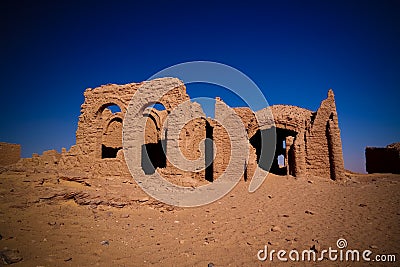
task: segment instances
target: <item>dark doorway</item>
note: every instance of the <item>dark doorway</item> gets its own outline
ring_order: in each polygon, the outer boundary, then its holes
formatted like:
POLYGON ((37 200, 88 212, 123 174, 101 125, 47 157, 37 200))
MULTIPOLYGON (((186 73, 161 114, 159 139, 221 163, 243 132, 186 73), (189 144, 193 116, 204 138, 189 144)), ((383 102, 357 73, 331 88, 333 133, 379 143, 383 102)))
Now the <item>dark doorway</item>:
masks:
POLYGON ((276 128, 276 136, 277 138, 275 154, 273 163, 271 167, 270 172, 278 175, 287 175, 289 169, 289 174, 294 174, 294 166, 295 164, 293 147, 292 145, 286 144, 286 138, 290 136, 294 137, 298 134, 296 132, 291 130, 280 128, 276 128), (283 156, 283 164, 279 164, 278 159, 279 156, 283 156), (286 149, 288 151, 286 154, 286 149))
POLYGON ((260 168, 264 170, 269 171, 272 164, 273 159, 272 155, 273 155, 271 151, 275 150, 276 132, 275 127, 271 127, 273 128, 262 130, 258 130, 250 139, 250 143, 256 150, 257 159, 257 163, 260 168))
POLYGON ((331 133, 330 124, 333 123, 333 114, 331 114, 329 118, 329 120, 326 125, 326 132, 325 132, 327 140, 328 146, 329 159, 330 167, 330 178, 334 181, 336 176, 335 171, 335 162, 333 150, 333 146, 332 142, 333 142, 331 133))
POLYGON ((108 147, 103 144, 102 147, 102 159, 107 158, 116 158, 119 150, 123 148, 121 147, 114 148, 112 147, 108 147))
POLYGON ((141 166, 145 174, 153 174, 157 168, 166 168, 166 142, 161 135, 160 123, 159 118, 159 114, 165 110, 165 108, 161 103, 156 103, 147 107, 143 112, 143 116, 147 118, 145 128, 145 136, 144 141, 146 143, 142 145, 141 158, 141 166))
MULTIPOLYGON (((102 136, 101 157, 102 159, 109 158, 116 158, 117 156, 118 151, 122 149, 122 118, 118 117, 117 117, 110 120, 102 136)), ((111 107, 119 107, 115 105, 111 107)), ((108 110, 107 108, 104 110, 108 110)))
POLYGON ((289 175, 296 176, 295 172, 296 166, 295 156, 294 153, 294 148, 292 144, 288 152, 288 163, 289 171, 289 175))
POLYGON ((205 166, 207 166, 205 170, 205 179, 210 182, 213 182, 213 161, 214 157, 213 142, 213 127, 206 120, 206 131, 205 150, 205 166))
POLYGON ((142 168, 146 175, 147 174, 153 174, 157 168, 165 168, 166 166, 166 155, 163 148, 163 145, 166 149, 165 140, 162 140, 157 143, 153 143, 143 144, 142 147, 142 155, 141 164, 142 168))
POLYGON ((254 136, 250 140, 251 145, 256 149, 257 158, 257 162, 259 167, 274 174, 281 175, 287 175, 287 167, 285 163, 289 166, 289 170, 290 174, 294 175, 294 170, 295 162, 294 155, 293 146, 290 147, 287 155, 288 159, 285 159, 286 155, 286 137, 291 136, 295 137, 297 133, 291 130, 273 127, 265 130, 258 130, 254 136), (275 151, 273 155, 271 151, 275 151))

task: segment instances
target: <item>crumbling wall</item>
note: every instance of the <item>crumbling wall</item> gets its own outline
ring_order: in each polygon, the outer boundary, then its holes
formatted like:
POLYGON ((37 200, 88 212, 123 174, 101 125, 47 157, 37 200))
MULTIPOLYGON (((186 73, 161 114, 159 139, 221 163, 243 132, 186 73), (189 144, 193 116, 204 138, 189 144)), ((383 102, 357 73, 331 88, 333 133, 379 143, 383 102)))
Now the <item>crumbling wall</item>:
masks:
POLYGON ((16 163, 10 166, 9 169, 13 171, 23 171, 30 172, 34 173, 34 172, 38 173, 42 172, 49 173, 56 173, 57 171, 58 165, 62 155, 55 150, 49 150, 45 151, 41 155, 34 153, 31 158, 22 158, 16 163))
MULTIPOLYGON (((259 166, 264 166, 268 168, 269 164, 266 162, 260 162, 260 157, 261 149, 261 136, 267 137, 265 150, 275 150, 275 154, 272 163, 270 171, 276 174, 281 174, 292 175, 298 177, 303 177, 308 173, 305 164, 305 139, 306 125, 308 125, 311 117, 312 112, 306 109, 294 106, 286 105, 274 105, 262 110, 265 113, 272 113, 274 124, 272 128, 263 130, 256 125, 256 132, 253 130, 249 131, 249 138, 252 145, 251 147, 256 153, 259 166), (278 155, 282 154, 285 159, 285 163, 282 168, 278 166, 278 155), (274 135, 268 134, 269 131, 274 131, 274 135), (271 146, 274 141, 275 147, 271 146), (286 146, 284 148, 284 141, 286 146)), ((271 152, 267 151, 268 156, 271 152)), ((252 155, 253 151, 249 154, 252 155)), ((251 166, 252 162, 248 165, 251 166)))
MULTIPOLYGON (((196 160, 200 158, 205 149, 204 143, 202 143, 206 137, 206 118, 195 118, 188 121, 182 129, 176 142, 182 156, 188 160, 196 160)), ((192 172, 187 170, 184 164, 179 168, 167 159, 165 167, 158 170, 164 178, 173 183, 182 186, 197 186, 207 184, 206 178, 205 169, 199 170, 192 172)), ((167 152, 167 157, 173 158, 175 156, 167 152)), ((167 142, 176 141, 174 140, 167 140, 167 142)))
MULTIPOLYGON (((174 183, 185 186, 196 186, 217 180, 225 171, 231 159, 231 139, 221 122, 206 117, 198 103, 188 103, 191 114, 185 114, 189 120, 176 137, 170 138, 171 134, 178 126, 166 119, 172 116, 179 120, 184 111, 180 105, 189 100, 184 83, 175 78, 164 78, 139 83, 133 83, 124 85, 108 84, 93 89, 89 88, 84 92, 85 100, 81 107, 76 136, 76 143, 69 150, 63 149, 61 155, 56 152, 46 152, 41 156, 35 155, 30 159, 21 160, 18 166, 37 171, 46 168, 65 173, 71 170, 82 173, 82 176, 95 178, 99 176, 130 176, 122 149, 122 134, 123 122, 129 102, 140 87, 145 84, 158 89, 169 86, 174 87, 157 102, 165 107, 165 110, 158 110, 149 106, 143 110, 143 117, 147 117, 145 122, 143 151, 147 152, 154 168, 143 171, 152 172, 156 169, 164 177, 174 183), (179 169, 167 159, 176 157, 177 150, 164 152, 167 144, 178 148, 185 158, 191 160, 199 159, 207 151, 215 154, 215 158, 210 167, 204 169, 206 162, 194 172, 179 169), (212 139, 213 145, 203 142, 207 138, 212 139), (110 106, 118 106, 119 110, 113 112, 110 106)), ((249 158, 240 168, 245 171, 244 180, 252 176, 257 167, 265 165, 259 158, 261 147, 260 136, 269 131, 276 131, 276 140, 271 140, 267 140, 267 149, 274 149, 273 145, 276 141, 275 154, 271 170, 275 170, 280 174, 303 177, 309 174, 339 180, 344 177, 344 170, 340 132, 333 92, 329 90, 327 99, 323 100, 317 112, 290 105, 275 105, 254 113, 250 108, 234 108, 235 113, 241 118, 249 141, 249 158), (277 165, 277 157, 281 153, 285 158, 284 168, 277 165), (264 125, 258 125, 256 118, 262 118, 264 125), (272 121, 276 124, 272 128, 268 123, 272 121), (267 115, 272 113, 273 117, 267 115)), ((222 99, 216 98, 216 105, 222 104, 222 99)), ((220 114, 219 118, 224 118, 224 114, 220 114)), ((153 99, 150 94, 148 99, 153 99)))
POLYGON ((212 168, 213 174, 213 180, 218 179, 225 171, 231 159, 231 139, 226 129, 222 125, 221 123, 215 120, 207 119, 213 131, 213 141, 215 148, 214 152, 215 156, 212 168))
POLYGON ((5 166, 10 165, 19 161, 20 160, 21 150, 21 146, 18 144, 4 143, 6 142, 0 142, 0 166, 5 166))
MULTIPOLYGON (((281 105, 274 105, 270 107, 273 115, 276 128, 284 131, 281 132, 287 133, 283 137, 286 143, 285 154, 285 163, 287 160, 287 168, 286 173, 301 178, 306 176, 308 172, 306 164, 306 132, 310 124, 312 113, 311 111, 297 106, 281 105), (292 159, 289 163, 289 155, 292 159), (290 170, 290 165, 293 168, 290 170), (287 140, 290 140, 288 144, 287 140)), ((280 133, 277 130, 277 135, 280 133)), ((280 143, 276 144, 280 146, 280 143)))
MULTIPOLYGON (((94 89, 89 88, 84 92, 85 100, 84 104, 81 107, 81 115, 79 116, 78 129, 76 135, 76 145, 80 146, 82 153, 89 156, 89 157, 98 159, 101 158, 101 151, 100 142, 105 125, 107 125, 112 118, 110 113, 107 109, 108 106, 117 105, 121 111, 118 115, 123 118, 129 103, 136 91, 145 83, 152 83, 163 82, 162 78, 156 80, 139 83, 134 83, 123 85, 110 84, 98 87, 94 89)), ((186 89, 182 83, 181 85, 176 88, 171 88, 172 90, 165 95, 159 102, 164 105, 167 111, 168 111, 183 101, 190 99, 186 93, 186 89)), ((168 79, 164 79, 166 82, 168 79)))
POLYGON ((206 163, 204 159, 194 170, 191 161, 198 161, 205 156, 206 150, 205 140, 207 136, 206 130, 207 124, 207 119, 199 103, 189 101, 178 107, 172 113, 168 115, 168 120, 163 124, 167 129, 166 139, 167 155, 166 166, 157 170, 164 178, 173 183, 182 186, 196 186, 203 185, 208 183, 207 172, 205 168, 206 163))
MULTIPOLYGON (((102 175, 113 173, 117 175, 129 175, 128 169, 123 161, 122 144, 122 125, 125 114, 130 101, 135 93, 144 83, 157 84, 167 84, 172 80, 178 80, 174 78, 165 78, 137 83, 132 83, 124 85, 108 84, 93 89, 89 88, 84 92, 85 100, 81 107, 81 113, 79 117, 78 128, 76 134, 76 145, 72 146, 70 150, 63 153, 60 165, 61 170, 73 168, 77 170, 89 173, 91 176, 102 175), (107 108, 114 105, 119 106, 120 112, 113 113, 107 108)), ((181 81, 177 87, 173 88, 158 101, 167 110, 158 112, 149 110, 151 114, 156 121, 155 129, 146 131, 148 140, 152 138, 156 140, 160 139, 159 133, 162 122, 168 112, 181 103, 189 99, 184 85, 181 81)), ((149 121, 145 128, 152 127, 149 121)))
MULTIPOLYGON (((246 107, 238 107, 233 109, 235 112, 241 119, 246 131, 249 142, 248 161, 244 167, 245 170, 243 174, 242 180, 246 181, 252 178, 257 168, 258 163, 257 162, 257 153, 256 148, 250 145, 250 139, 256 134, 260 127, 257 122, 255 114, 250 108, 246 107)), ((230 141, 227 146, 225 140, 228 140, 226 136, 221 136, 220 140, 222 144, 225 144, 223 149, 224 153, 220 155, 224 163, 224 167, 223 172, 225 170, 228 163, 229 163, 230 157, 228 157, 230 149, 230 141)), ((216 171, 218 172, 219 170, 217 167, 216 171)))
POLYGON ((368 147, 365 149, 366 165, 366 171, 369 173, 395 173, 400 174, 400 143, 394 143, 384 148, 374 147, 368 147))
POLYGON ((108 147, 116 148, 121 147, 122 141, 122 119, 120 118, 116 118, 111 120, 105 128, 102 139, 102 144, 108 147))
MULTIPOLYGON (((276 105, 266 108, 272 112, 275 126, 276 140, 275 154, 270 171, 277 174, 288 174, 298 177, 304 177, 307 175, 312 175, 330 178, 336 180, 344 179, 344 168, 341 139, 333 91, 329 90, 327 99, 323 100, 319 109, 315 112, 295 106, 285 105, 276 105), (278 161, 277 156, 281 154, 284 156, 285 162, 283 167, 278 166, 278 161)), ((262 134, 256 125, 256 129, 248 130, 250 140, 254 149, 259 154, 259 136, 262 134)), ((258 162, 259 165, 264 163, 258 162)))
POLYGON ((179 147, 184 157, 190 160, 198 159, 201 155, 200 146, 201 142, 206 138, 206 130, 205 132, 206 124, 206 120, 198 118, 190 121, 184 126, 180 134, 179 141, 179 147))
POLYGON ((335 101, 333 91, 329 89, 327 99, 323 100, 318 110, 312 115, 311 124, 307 129, 305 140, 306 144, 306 162, 307 172, 312 175, 323 177, 330 177, 335 180, 339 180, 344 179, 344 165, 342 153, 342 147, 335 101))

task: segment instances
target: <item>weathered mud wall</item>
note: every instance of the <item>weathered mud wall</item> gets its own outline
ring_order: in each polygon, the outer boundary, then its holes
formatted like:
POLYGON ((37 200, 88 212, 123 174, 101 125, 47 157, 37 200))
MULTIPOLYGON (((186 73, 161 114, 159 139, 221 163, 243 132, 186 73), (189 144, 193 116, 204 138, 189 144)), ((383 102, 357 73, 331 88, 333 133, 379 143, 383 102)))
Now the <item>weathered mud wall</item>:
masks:
POLYGON ((21 150, 21 146, 18 144, 13 144, 2 142, 0 142, 0 166, 6 166, 17 162, 20 160, 21 150))
POLYGON ((335 180, 340 180, 344 178, 344 165, 342 153, 342 147, 335 101, 333 91, 329 90, 327 99, 323 100, 318 110, 311 116, 311 125, 307 127, 305 143, 306 141, 306 167, 309 174, 324 177, 330 177, 335 180))
MULTIPOLYGON (((46 152, 41 156, 35 155, 30 159, 21 160, 15 167, 39 171, 46 168, 62 173, 74 171, 86 177, 111 176, 129 176, 122 149, 123 125, 127 108, 133 96, 145 84, 155 96, 160 88, 172 89, 157 102, 163 106, 165 110, 148 107, 143 110, 143 116, 147 119, 145 125, 143 151, 147 151, 152 168, 144 169, 145 174, 157 171, 170 181, 184 186, 199 185, 216 180, 224 173, 232 156, 231 139, 221 122, 206 117, 198 103, 188 103, 191 114, 187 114, 189 119, 176 137, 170 138, 178 126, 166 121, 170 117, 183 115, 180 105, 190 100, 183 82, 175 78, 163 78, 145 82, 122 85, 109 84, 92 89, 88 89, 84 92, 85 100, 81 107, 76 136, 76 143, 68 151, 64 149, 61 154, 54 151, 46 152), (167 158, 175 158, 177 150, 166 150, 167 144, 174 148, 178 146, 183 157, 190 160, 200 159, 206 152, 211 153, 211 158, 215 156, 214 161, 205 169, 206 160, 198 171, 190 172, 176 168, 167 158), (205 138, 213 141, 205 143, 205 138)), ((266 148, 261 146, 261 136, 270 131, 276 131, 275 140, 268 140, 267 149, 275 150, 275 155, 271 162, 271 172, 283 175, 291 175, 299 178, 311 175, 326 177, 336 180, 344 179, 344 169, 341 140, 335 101, 333 91, 329 90, 327 99, 323 100, 318 110, 314 112, 300 107, 285 105, 275 105, 255 113, 248 108, 234 108, 235 113, 240 117, 246 131, 249 145, 249 159, 238 168, 245 171, 244 180, 252 176, 257 166, 269 166, 260 157, 261 150, 266 148), (273 120, 275 124, 272 128, 257 124, 257 117, 268 113, 274 116, 265 120, 273 120), (278 164, 278 155, 284 156, 284 164, 278 164)), ((19 147, 0 147, 12 156, 3 160, 2 164, 15 163, 19 158, 19 147)), ((222 100, 217 97, 217 104, 222 104, 222 100)), ((224 118, 224 114, 219 114, 219 118, 224 118)), ((150 94, 148 99, 153 99, 150 94)))
POLYGON ((367 147, 365 151, 366 163, 366 171, 369 173, 395 173, 400 174, 400 143, 394 143, 384 148, 374 147, 367 147))

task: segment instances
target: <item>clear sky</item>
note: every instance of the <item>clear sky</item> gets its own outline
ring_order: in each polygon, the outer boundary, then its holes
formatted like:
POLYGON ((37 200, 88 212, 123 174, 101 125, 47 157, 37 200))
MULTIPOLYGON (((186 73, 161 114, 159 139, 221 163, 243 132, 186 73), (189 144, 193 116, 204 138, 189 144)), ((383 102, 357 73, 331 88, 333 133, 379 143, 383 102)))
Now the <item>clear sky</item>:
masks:
MULTIPOLYGON (((364 150, 366 146, 383 146, 400 140, 399 100, 400 94, 400 1, 224 1, 73 1, 0 1, 1 34, 0 49, 2 115, 0 119, 0 141, 22 143, 22 157, 30 157, 33 152, 41 153, 45 150, 68 148, 75 143, 75 132, 85 89, 109 83, 120 84, 143 81, 162 69, 178 63, 196 60, 218 61, 238 69, 250 77, 262 90, 270 104, 289 104, 316 110, 331 87, 335 93, 343 144, 345 168, 355 171, 365 172, 364 150)), ((201 89, 200 84, 189 88, 189 93, 194 97, 220 95, 224 98, 224 93, 201 89)), ((240 103, 229 97, 224 101, 233 106, 240 103)))

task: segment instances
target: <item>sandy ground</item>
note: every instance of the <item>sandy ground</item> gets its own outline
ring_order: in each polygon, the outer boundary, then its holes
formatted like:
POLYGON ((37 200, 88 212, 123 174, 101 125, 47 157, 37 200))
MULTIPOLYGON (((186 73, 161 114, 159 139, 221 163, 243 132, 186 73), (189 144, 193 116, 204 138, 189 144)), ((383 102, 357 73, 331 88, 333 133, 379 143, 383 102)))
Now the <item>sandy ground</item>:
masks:
POLYGON ((194 266, 312 266, 399 266, 400 232, 400 176, 388 174, 364 175, 352 174, 344 185, 326 179, 315 177, 299 180, 292 177, 270 175, 255 193, 247 193, 248 182, 240 182, 234 190, 218 201, 206 206, 194 208, 175 208, 158 203, 141 192, 130 178, 123 179, 116 177, 88 184, 61 180, 50 174, 2 173, 0 177, 0 248, 3 254, 15 253, 8 258, 23 259, 12 266, 194 266), (371 250, 374 254, 394 254, 398 262, 393 263, 324 261, 315 263, 305 262, 281 262, 275 257, 273 262, 267 260, 262 262, 257 259, 257 253, 267 245, 269 249, 289 251, 294 248, 299 251, 312 249, 319 252, 330 247, 337 249, 336 242, 340 237, 347 240, 347 249, 371 250))

